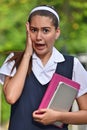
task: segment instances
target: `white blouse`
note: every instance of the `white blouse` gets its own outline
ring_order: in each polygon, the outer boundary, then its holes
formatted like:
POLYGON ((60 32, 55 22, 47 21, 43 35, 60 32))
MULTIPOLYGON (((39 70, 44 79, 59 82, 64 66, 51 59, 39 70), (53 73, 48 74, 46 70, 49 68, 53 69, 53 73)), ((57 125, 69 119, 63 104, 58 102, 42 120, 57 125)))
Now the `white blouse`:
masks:
MULTIPOLYGON (((32 57, 32 70, 38 81, 43 85, 47 83, 51 80, 52 77, 54 72, 55 72, 57 65, 57 63, 61 62, 65 60, 62 54, 54 47, 53 50, 53 52, 49 60, 45 66, 44 67, 41 61, 38 56, 34 53, 32 57)), ((77 58, 75 56, 74 61, 73 73, 72 80, 78 82, 80 85, 80 89, 77 96, 78 97, 86 93, 87 93, 87 72, 77 58)), ((16 61, 9 62, 5 62, 15 54, 13 53, 11 53, 6 59, 2 66, 1 65, 0 72, 0 82, 3 86, 4 82, 5 76, 9 76, 13 77, 16 72, 16 68, 14 68, 14 69, 11 74, 11 70, 15 62, 16 61)))

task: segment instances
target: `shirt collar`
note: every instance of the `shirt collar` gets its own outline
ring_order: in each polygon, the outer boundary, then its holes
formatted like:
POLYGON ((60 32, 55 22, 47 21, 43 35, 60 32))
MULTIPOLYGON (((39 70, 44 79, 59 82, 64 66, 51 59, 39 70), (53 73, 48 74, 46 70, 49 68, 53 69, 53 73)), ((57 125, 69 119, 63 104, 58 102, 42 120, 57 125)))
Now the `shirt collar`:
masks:
MULTIPOLYGON (((55 62, 57 63, 65 61, 65 59, 63 55, 54 47, 53 48, 52 56, 54 61, 55 62)), ((39 57, 35 54, 37 53, 33 53, 32 59, 35 60, 39 59, 39 57)))
POLYGON ((54 60, 54 62, 58 62, 56 63, 61 62, 65 61, 65 59, 63 55, 54 47, 53 48, 53 53, 52 53, 54 60))

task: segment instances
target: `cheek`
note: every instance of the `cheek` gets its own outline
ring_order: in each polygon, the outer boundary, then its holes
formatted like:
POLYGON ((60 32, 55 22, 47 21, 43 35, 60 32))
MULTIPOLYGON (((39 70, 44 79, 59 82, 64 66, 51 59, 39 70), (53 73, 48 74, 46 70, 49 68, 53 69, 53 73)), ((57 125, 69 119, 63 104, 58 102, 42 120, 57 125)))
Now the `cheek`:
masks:
POLYGON ((47 41, 52 44, 54 44, 55 40, 55 35, 51 35, 48 39, 47 37, 47 41))
POLYGON ((31 32, 30 34, 31 40, 34 41, 35 37, 31 32))

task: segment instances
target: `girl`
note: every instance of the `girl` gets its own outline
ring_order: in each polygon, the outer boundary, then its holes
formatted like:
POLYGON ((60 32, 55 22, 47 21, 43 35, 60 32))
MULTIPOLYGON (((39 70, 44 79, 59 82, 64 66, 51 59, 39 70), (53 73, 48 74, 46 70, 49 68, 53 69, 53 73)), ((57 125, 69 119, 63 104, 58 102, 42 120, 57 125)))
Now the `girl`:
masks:
POLYGON ((59 21, 59 17, 57 13, 53 7, 45 6, 38 6, 31 11, 29 16, 28 21, 26 24, 26 46, 24 51, 22 52, 13 52, 9 55, 4 63, 0 69, 0 80, 3 85, 4 94, 8 103, 11 104, 11 116, 9 126, 9 130, 43 130, 41 129, 48 130, 68 130, 68 125, 66 124, 86 124, 87 122, 87 73, 77 58, 70 56, 65 56, 60 53, 54 46, 55 41, 60 35, 59 21), (54 73, 58 73, 75 81, 79 83, 81 87, 80 88, 79 92, 76 99, 79 107, 79 110, 76 112, 65 112, 57 111, 50 109, 42 109, 38 110, 39 105, 45 92, 50 81, 54 73), (53 123, 57 121, 59 121, 64 123, 63 128, 59 128, 53 125, 53 123), (43 114, 38 114, 41 113, 43 114))

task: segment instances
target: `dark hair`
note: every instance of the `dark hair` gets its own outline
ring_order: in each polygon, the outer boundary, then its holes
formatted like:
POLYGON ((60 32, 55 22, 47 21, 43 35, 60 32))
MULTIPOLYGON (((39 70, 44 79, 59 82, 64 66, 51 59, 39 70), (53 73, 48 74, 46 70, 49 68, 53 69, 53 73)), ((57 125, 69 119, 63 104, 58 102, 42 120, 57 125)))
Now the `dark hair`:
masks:
MULTIPOLYGON (((12 51, 11 52, 8 53, 9 54, 12 52, 13 52, 14 53, 14 57, 13 55, 9 60, 8 58, 7 62, 10 62, 14 60, 15 62, 11 71, 11 74, 15 67, 16 67, 17 70, 21 62, 22 58, 24 54, 24 51, 12 51)), ((28 70, 27 75, 31 72, 32 64, 32 56, 30 59, 29 66, 28 70)))
MULTIPOLYGON (((28 20, 29 24, 31 21, 32 17, 37 15, 44 16, 48 17, 52 19, 52 22, 55 27, 56 30, 59 25, 59 22, 57 17, 52 13, 50 11, 44 10, 38 10, 34 12, 29 15, 28 20)), ((42 6, 46 6, 53 9, 56 13, 57 12, 53 6, 42 5, 42 6)), ((39 5, 39 7, 40 7, 40 6, 39 5)))

